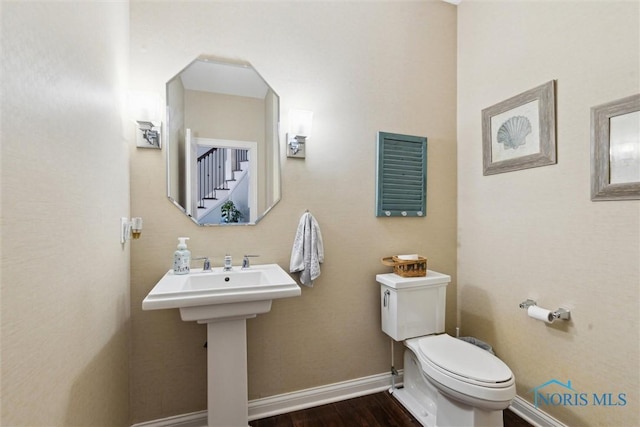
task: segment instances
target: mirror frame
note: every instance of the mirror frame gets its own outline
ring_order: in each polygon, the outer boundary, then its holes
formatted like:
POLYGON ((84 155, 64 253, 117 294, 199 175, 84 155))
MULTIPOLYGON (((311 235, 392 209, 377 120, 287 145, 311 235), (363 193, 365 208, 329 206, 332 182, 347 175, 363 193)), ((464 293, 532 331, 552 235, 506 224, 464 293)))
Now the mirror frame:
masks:
MULTIPOLYGON (((611 172, 611 119, 623 115, 640 112, 640 93, 591 108, 591 201, 624 200, 640 200, 640 182, 611 183, 611 172)), ((640 149, 636 145, 636 150, 640 149)))
MULTIPOLYGON (((200 55, 189 63, 165 82, 165 120, 164 133, 165 143, 166 191, 168 200, 195 224, 202 227, 233 226, 248 226, 257 224, 279 203, 282 197, 281 155, 280 130, 281 117, 280 96, 252 64, 246 61, 240 61, 204 55, 200 55), (264 210, 257 214, 254 221, 231 223, 201 223, 182 206, 171 193, 171 183, 172 177, 170 147, 171 143, 170 136, 171 128, 170 123, 171 119, 170 114, 168 90, 169 84, 191 66, 198 61, 221 64, 246 68, 251 68, 270 90, 277 100, 273 117, 273 132, 275 137, 273 143, 272 168, 265 172, 273 177, 277 172, 277 178, 272 186, 273 200, 265 204, 264 210)), ((200 139, 213 139, 203 137, 200 139)))

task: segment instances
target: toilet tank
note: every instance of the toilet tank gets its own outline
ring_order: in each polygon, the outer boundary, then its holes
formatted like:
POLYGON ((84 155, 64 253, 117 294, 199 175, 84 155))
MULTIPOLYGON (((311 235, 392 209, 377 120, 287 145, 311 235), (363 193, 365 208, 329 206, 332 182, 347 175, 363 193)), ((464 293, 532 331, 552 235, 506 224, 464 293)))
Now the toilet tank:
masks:
POLYGON ((450 276, 427 269, 427 275, 423 277, 402 277, 394 273, 376 275, 376 280, 381 286, 381 310, 382 330, 394 340, 401 341, 409 338, 444 332, 445 328, 446 287, 451 280, 450 276))

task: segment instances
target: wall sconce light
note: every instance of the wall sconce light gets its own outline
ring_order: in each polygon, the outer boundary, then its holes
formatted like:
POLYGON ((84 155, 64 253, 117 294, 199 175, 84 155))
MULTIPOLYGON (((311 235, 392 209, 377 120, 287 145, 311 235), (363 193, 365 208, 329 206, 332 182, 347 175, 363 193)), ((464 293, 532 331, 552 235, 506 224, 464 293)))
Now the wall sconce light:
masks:
POLYGON ((143 221, 141 217, 133 217, 130 222, 127 217, 122 217, 121 221, 120 240, 122 244, 131 239, 131 238, 136 239, 140 238, 141 234, 143 221))
POLYGON ((155 121, 160 117, 161 109, 161 99, 159 94, 155 92, 133 91, 129 91, 127 96, 128 112, 130 118, 143 121, 155 121))
POLYGON ((136 121, 136 146, 139 148, 152 148, 161 149, 161 122, 159 119, 161 115, 160 100, 160 95, 156 93, 152 92, 130 91, 128 95, 128 104, 129 116, 136 121))
POLYGON ((136 140, 136 146, 139 148, 152 148, 161 149, 161 123, 158 121, 137 121, 136 140))
POLYGON ((287 157, 304 158, 306 153, 305 146, 307 138, 310 136, 311 132, 313 113, 312 111, 302 110, 292 110, 289 111, 289 131, 287 134, 287 157))

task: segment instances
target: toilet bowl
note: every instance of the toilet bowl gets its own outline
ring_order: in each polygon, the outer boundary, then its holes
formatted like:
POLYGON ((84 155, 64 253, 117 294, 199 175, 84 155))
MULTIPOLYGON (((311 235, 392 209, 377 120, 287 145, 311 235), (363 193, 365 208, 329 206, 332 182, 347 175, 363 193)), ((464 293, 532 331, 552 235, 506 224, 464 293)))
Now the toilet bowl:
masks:
POLYGON ((450 282, 450 276, 428 270, 426 278, 404 278, 394 274, 376 275, 377 280, 381 285, 382 329, 395 340, 405 342, 403 387, 390 390, 398 401, 410 411, 424 427, 464 426, 503 426, 502 411, 508 407, 515 396, 515 379, 509 367, 493 354, 470 343, 444 334, 444 310, 446 285, 450 282))
POLYGON ((515 395, 515 381, 512 373, 508 366, 497 357, 478 347, 445 334, 441 334, 407 340, 404 345, 417 356, 424 377, 433 384, 436 388, 449 397, 462 403, 488 410, 502 410, 507 408, 515 395))

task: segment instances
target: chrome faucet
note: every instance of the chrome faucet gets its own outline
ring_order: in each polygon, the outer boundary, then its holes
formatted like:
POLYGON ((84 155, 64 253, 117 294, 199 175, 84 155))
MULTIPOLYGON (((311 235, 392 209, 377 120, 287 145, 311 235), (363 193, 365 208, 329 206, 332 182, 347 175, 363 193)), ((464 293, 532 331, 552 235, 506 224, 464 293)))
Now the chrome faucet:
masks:
POLYGON ((204 260, 203 267, 203 271, 207 272, 211 271, 211 264, 209 258, 210 257, 198 257, 193 259, 194 260, 204 260))
POLYGON ((244 255, 242 265, 242 269, 249 269, 250 267, 250 259, 248 258, 255 257, 259 257, 259 255, 244 255))
POLYGON ((224 258, 224 264, 223 271, 231 271, 232 269, 232 259, 231 255, 226 255, 224 258))

